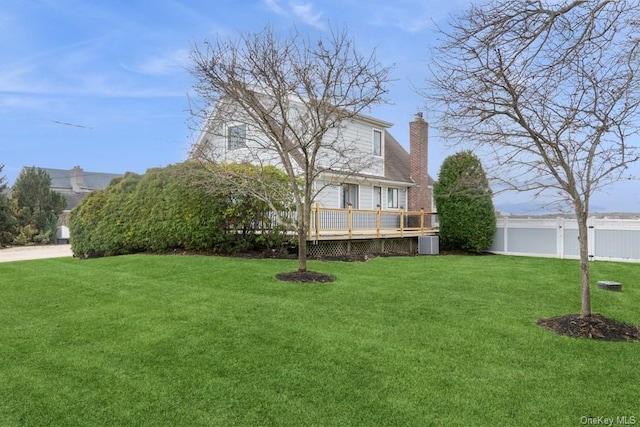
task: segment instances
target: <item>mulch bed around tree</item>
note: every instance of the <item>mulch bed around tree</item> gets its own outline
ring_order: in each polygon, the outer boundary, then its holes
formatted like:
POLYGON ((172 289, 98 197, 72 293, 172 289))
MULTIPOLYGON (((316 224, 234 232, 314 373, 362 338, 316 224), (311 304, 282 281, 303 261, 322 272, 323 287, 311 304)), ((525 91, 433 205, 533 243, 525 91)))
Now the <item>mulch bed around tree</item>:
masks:
POLYGON ((536 323, 540 326, 550 330, 558 334, 573 337, 589 338, 593 339, 611 341, 623 341, 640 340, 640 326, 621 323, 607 318, 600 314, 593 314, 590 316, 583 317, 579 314, 570 314, 552 318, 545 318, 539 319, 536 323))
POLYGON ((276 275, 276 278, 280 280, 285 281, 300 283, 327 283, 335 281, 335 277, 331 275, 312 271, 305 271, 303 272, 297 271, 294 272, 282 273, 276 275))

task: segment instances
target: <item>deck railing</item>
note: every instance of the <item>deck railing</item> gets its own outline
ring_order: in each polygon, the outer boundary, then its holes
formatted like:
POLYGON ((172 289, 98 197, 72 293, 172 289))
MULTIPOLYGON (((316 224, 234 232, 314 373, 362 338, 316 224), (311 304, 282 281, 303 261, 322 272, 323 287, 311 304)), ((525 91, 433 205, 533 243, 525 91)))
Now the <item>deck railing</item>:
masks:
POLYGON ((325 208, 314 205, 311 211, 311 222, 309 230, 309 240, 316 240, 334 238, 350 239, 359 238, 404 237, 432 234, 437 230, 437 213, 424 211, 394 211, 377 209, 373 210, 325 208))

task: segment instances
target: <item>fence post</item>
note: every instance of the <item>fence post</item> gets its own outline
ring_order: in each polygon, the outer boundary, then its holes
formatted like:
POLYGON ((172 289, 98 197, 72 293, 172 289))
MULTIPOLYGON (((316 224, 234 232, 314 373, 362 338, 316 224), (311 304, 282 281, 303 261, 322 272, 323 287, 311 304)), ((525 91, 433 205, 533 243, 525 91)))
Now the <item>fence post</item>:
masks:
POLYGON ((504 221, 503 244, 504 250, 503 248, 504 252, 505 255, 509 253, 508 246, 508 242, 509 218, 505 216, 504 221))
POLYGON ((595 260, 597 255, 596 252, 596 234, 595 225, 596 221, 594 217, 588 217, 587 220, 588 244, 588 256, 591 261, 595 260))
POLYGON ((379 205, 378 205, 376 213, 376 234, 377 238, 380 238, 381 232, 380 230, 381 226, 381 209, 379 205))
POLYGON ((349 239, 353 238, 352 237, 352 207, 350 204, 348 207, 348 231, 349 239))
POLYGON ((400 213, 400 230, 401 238, 405 237, 404 236, 404 211, 401 210, 400 213))
POLYGON ((424 208, 421 208, 420 213, 420 235, 424 235, 424 208))
POLYGON ((557 258, 564 259, 565 257, 564 238, 564 234, 565 222, 564 218, 556 218, 556 254, 557 258))

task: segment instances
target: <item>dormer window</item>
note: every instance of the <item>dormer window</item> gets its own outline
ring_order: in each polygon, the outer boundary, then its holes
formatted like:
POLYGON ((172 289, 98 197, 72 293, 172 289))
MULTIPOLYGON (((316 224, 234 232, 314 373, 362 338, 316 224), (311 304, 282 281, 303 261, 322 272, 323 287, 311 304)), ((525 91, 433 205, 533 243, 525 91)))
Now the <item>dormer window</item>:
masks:
POLYGON ((379 130, 373 130, 373 155, 378 156, 382 156, 382 132, 379 130))
POLYGON ((228 133, 227 137, 228 141, 228 149, 233 150, 246 147, 246 124, 231 126, 228 129, 228 133))

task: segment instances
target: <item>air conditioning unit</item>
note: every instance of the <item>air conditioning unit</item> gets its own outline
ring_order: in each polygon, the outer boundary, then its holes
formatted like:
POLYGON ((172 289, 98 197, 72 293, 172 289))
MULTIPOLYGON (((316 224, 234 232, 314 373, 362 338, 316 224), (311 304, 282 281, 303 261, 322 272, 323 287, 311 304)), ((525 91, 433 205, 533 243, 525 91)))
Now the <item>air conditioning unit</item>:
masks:
POLYGON ((418 253, 421 255, 435 255, 439 254, 439 236, 422 236, 418 237, 418 253))

